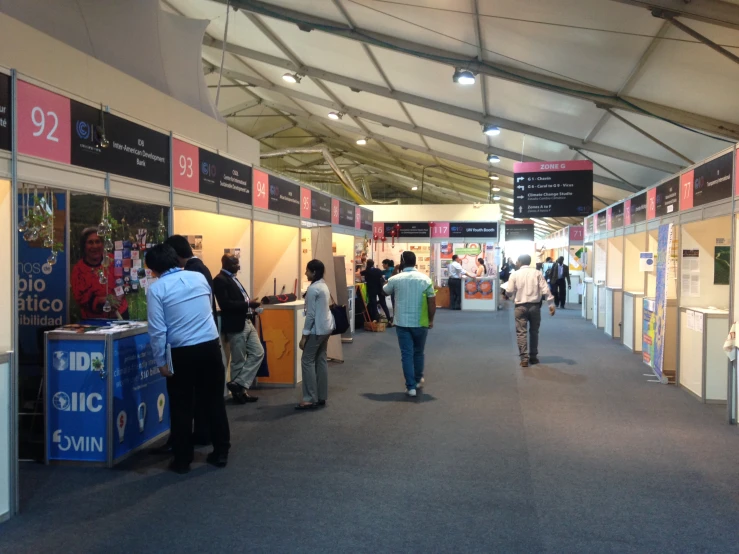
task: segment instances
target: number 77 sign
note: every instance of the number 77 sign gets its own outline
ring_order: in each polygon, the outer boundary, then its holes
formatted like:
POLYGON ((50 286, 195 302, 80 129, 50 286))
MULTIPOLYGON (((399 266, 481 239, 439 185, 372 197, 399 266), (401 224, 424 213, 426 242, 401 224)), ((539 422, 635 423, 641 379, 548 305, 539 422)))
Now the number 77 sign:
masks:
POLYGON ((693 184, 694 180, 694 170, 691 170, 680 176, 680 211, 694 207, 694 188, 693 184))
POLYGON ((67 164, 71 164, 71 114, 70 99, 22 81, 17 82, 17 105, 18 149, 19 153, 67 164))

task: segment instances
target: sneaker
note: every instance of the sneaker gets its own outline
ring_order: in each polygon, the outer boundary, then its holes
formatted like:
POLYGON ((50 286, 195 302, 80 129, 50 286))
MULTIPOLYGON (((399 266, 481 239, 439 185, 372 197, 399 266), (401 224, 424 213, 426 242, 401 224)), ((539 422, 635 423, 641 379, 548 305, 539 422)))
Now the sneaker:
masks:
POLYGON ((413 398, 417 396, 417 392, 416 389, 410 389, 406 391, 406 395, 409 397, 413 398))
POLYGON ((425 384, 425 378, 422 377, 416 384, 418 386, 415 388, 423 388, 425 384))

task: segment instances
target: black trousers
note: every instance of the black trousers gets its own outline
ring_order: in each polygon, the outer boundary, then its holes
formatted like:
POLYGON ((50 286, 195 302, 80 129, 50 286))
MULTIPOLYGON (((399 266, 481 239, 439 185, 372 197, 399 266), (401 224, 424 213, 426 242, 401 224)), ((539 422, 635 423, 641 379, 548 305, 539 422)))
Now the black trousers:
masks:
POLYGON ((194 448, 192 430, 196 394, 209 430, 214 452, 218 454, 227 454, 230 448, 230 430, 224 401, 225 371, 223 365, 219 339, 202 343, 172 349, 172 362, 174 375, 166 380, 170 403, 172 447, 176 463, 187 464, 193 462, 194 448))
POLYGON ((564 308, 566 303, 567 295, 567 288, 565 279, 559 279, 552 284, 552 292, 555 297, 555 306, 564 308))
POLYGON ((450 291, 450 308, 453 310, 461 310, 461 296, 462 280, 458 278, 449 278, 448 283, 450 291))
POLYGON ((390 318, 390 313, 387 305, 385 296, 383 292, 372 291, 368 289, 367 293, 368 297, 368 309, 370 317, 373 321, 377 321, 379 317, 378 307, 378 303, 383 310, 389 322, 390 318))

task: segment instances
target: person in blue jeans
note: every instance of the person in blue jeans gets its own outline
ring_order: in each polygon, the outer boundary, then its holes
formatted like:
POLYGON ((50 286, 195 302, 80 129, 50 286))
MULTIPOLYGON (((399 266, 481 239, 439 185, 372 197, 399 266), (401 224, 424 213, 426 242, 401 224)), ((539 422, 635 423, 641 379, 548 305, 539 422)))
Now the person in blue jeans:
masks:
POLYGON ((417 397, 417 389, 424 386, 424 352, 426 340, 429 329, 433 328, 433 322, 436 310, 435 292, 431 279, 415 269, 416 263, 415 253, 405 250, 402 255, 403 271, 389 279, 383 290, 386 295, 395 295, 394 322, 401 352, 402 367, 406 383, 406 394, 410 397, 417 397))

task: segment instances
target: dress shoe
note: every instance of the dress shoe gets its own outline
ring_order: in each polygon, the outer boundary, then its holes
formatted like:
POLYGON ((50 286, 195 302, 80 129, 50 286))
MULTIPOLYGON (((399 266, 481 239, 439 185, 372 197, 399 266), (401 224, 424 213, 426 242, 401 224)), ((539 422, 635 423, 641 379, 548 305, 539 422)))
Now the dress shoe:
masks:
POLYGON ((316 405, 320 407, 322 407, 326 406, 326 400, 319 400, 316 405))
POLYGON ((536 365, 540 363, 538 358, 530 358, 529 360, 529 364, 532 365, 536 365))
POLYGON ((260 399, 259 398, 254 396, 249 395, 248 392, 244 392, 243 396, 245 397, 244 403, 251 403, 256 402, 260 399))
POLYGON ((153 448, 149 452, 150 454, 155 455, 170 455, 172 452, 172 445, 168 442, 163 445, 153 448))
POLYGON ((522 360, 520 363, 520 367, 525 368, 525 367, 529 367, 529 361, 527 360, 522 360))
POLYGON ((207 463, 216 467, 221 468, 226 467, 228 460, 228 454, 219 454, 215 452, 211 452, 206 458, 207 463))
POLYGON ((177 462, 173 460, 169 465, 168 469, 178 474, 183 475, 189 473, 191 469, 189 464, 185 464, 177 462))

